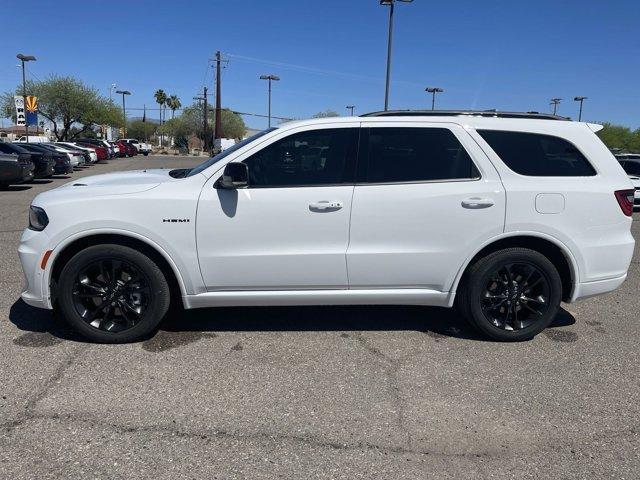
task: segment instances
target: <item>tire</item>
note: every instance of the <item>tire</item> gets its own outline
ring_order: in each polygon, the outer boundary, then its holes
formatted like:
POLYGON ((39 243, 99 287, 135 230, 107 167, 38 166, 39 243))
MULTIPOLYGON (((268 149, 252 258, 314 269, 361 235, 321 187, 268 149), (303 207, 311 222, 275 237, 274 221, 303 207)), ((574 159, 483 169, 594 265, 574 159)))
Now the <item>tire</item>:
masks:
POLYGON ((170 291, 166 278, 156 263, 141 252, 122 245, 106 244, 89 247, 74 255, 63 268, 58 282, 56 307, 68 323, 83 336, 92 341, 103 343, 123 343, 135 341, 145 338, 155 331, 167 312, 170 302, 170 291))
POLYGON ((562 283, 559 273, 549 259, 537 251, 524 248, 508 248, 490 254, 471 265, 465 275, 457 300, 458 309, 474 327, 487 337, 499 341, 516 341, 529 340, 546 328, 557 315, 562 297, 562 283))
POLYGON ((144 156, 148 156, 150 154, 148 152, 144 152, 143 154, 144 156))

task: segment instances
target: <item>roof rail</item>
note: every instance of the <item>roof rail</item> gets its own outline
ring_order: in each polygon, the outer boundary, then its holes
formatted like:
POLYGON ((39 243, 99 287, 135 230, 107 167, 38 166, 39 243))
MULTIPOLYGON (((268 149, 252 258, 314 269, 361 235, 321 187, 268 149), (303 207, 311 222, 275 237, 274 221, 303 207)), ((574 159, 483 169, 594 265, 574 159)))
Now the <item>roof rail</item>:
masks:
POLYGON ((569 121, 571 118, 555 115, 536 112, 505 112, 494 110, 485 110, 481 111, 473 110, 390 110, 386 111, 380 111, 361 114, 360 117, 376 117, 399 116, 474 116, 500 118, 535 119, 569 121))

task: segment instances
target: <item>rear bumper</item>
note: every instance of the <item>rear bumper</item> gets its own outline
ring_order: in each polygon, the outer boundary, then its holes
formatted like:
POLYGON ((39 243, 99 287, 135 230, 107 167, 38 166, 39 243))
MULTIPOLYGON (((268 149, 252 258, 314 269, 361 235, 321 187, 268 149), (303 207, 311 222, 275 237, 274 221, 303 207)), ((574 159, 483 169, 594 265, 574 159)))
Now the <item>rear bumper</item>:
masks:
POLYGON ((55 162, 54 160, 47 160, 49 161, 44 161, 36 165, 34 173, 34 178, 43 178, 48 177, 54 174, 55 162))
POLYGON ((598 281, 579 283, 575 285, 572 297, 570 301, 573 302, 587 298, 610 292, 620 287, 627 277, 626 272, 624 275, 617 277, 598 281))

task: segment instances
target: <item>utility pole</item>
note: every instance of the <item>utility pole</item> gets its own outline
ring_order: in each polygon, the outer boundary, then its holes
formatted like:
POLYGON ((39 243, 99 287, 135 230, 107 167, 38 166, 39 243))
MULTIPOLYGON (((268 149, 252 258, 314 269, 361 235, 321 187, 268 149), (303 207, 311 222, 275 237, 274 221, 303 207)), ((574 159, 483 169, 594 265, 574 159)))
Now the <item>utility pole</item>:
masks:
POLYGON ((437 93, 441 93, 445 91, 441 88, 439 87, 426 87, 425 91, 432 94, 432 101, 431 110, 433 111, 435 108, 435 98, 437 93))
MULTIPOLYGON (((214 138, 214 143, 213 147, 215 150, 215 141, 222 137, 221 124, 221 52, 217 50, 216 55, 216 96, 215 115, 214 138)), ((205 106, 206 104, 206 95, 205 97, 205 106)), ((206 113, 206 107, 205 110, 206 113)))
POLYGON ((580 103, 579 112, 579 117, 578 121, 581 121, 581 119, 583 108, 583 102, 589 97, 583 96, 576 96, 574 99, 574 101, 578 101, 580 103))
POLYGON ((553 107, 553 115, 556 115, 558 106, 562 99, 560 98, 552 98, 550 101, 550 105, 554 106, 553 107))
POLYGON ((204 124, 203 128, 204 132, 204 150, 207 151, 209 150, 209 146, 208 123, 208 96, 207 92, 208 90, 206 86, 204 86, 203 99, 204 97, 204 124))
POLYGON ((393 19, 395 2, 397 1, 405 3, 410 3, 414 0, 380 0, 380 5, 389 7, 388 35, 387 50, 386 80, 385 89, 384 110, 387 111, 389 102, 389 95, 391 71, 392 40, 393 32, 393 19))
POLYGON ((270 74, 271 75, 261 75, 259 78, 262 80, 267 80, 268 82, 268 128, 271 128, 271 95, 272 89, 271 82, 274 81, 279 81, 280 79, 278 76, 270 74))

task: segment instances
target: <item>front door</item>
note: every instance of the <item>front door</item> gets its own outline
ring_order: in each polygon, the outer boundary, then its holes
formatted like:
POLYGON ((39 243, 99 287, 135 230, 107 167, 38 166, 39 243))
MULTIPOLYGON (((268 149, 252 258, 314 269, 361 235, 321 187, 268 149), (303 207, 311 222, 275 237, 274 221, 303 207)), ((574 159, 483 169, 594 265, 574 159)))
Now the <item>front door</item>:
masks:
POLYGON ((258 151, 251 151, 231 161, 246 163, 249 173, 249 187, 235 190, 216 189, 214 184, 222 172, 218 172, 206 183, 199 200, 197 216, 197 244, 200 267, 207 290, 266 290, 347 289, 346 252, 347 248, 358 130, 355 123, 335 128, 335 123, 330 129, 317 126, 286 130, 268 140, 258 151))

